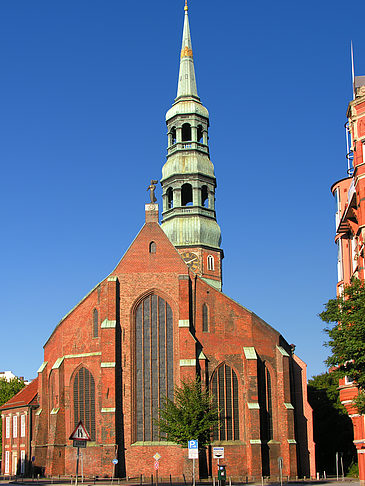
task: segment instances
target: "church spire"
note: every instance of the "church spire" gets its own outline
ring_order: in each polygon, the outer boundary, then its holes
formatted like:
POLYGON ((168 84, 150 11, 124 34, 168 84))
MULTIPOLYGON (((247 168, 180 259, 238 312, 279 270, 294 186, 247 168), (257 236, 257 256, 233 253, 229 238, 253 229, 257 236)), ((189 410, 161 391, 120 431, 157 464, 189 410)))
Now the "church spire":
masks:
POLYGON ((221 271, 223 252, 220 247, 221 239, 221 230, 216 220, 215 203, 215 194, 216 182, 213 164, 210 159, 208 141, 209 113, 200 100, 197 93, 188 16, 186 3, 177 98, 166 114, 168 134, 167 159, 162 169, 162 188, 163 206, 161 227, 191 269, 212 285, 221 290, 222 284, 222 275, 221 271))
POLYGON ((184 11, 185 9, 184 24, 182 42, 180 61, 179 81, 178 82, 177 99, 184 97, 194 97, 199 99, 198 97, 195 74, 191 39, 189 23, 187 0, 185 0, 185 4, 184 11))

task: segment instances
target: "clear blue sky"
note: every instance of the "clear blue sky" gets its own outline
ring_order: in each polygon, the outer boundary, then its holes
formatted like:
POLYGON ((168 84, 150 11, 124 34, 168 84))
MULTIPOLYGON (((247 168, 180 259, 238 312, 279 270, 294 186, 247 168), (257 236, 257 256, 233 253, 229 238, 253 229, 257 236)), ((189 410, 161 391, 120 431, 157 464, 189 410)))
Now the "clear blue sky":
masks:
MULTIPOLYGON (((58 322, 88 291, 111 272, 144 222, 144 205, 147 201, 146 188, 151 178, 160 179, 167 143, 164 116, 176 96, 184 0, 123 1, 119 0, 2 0, 0 7, 0 104, 1 218, 0 261, 1 339, 0 368, 32 379, 43 360, 43 345, 58 322)), ((189 14, 199 95, 211 114, 210 146, 218 183, 216 195, 217 217, 223 233, 224 265, 224 292, 259 315, 297 346, 297 354, 308 363, 308 376, 323 372, 328 350, 322 346, 326 338, 317 315, 326 301, 336 293, 336 250, 333 242, 335 205, 329 189, 333 181, 346 176, 344 124, 347 104, 351 97, 350 39, 355 45, 356 74, 365 74, 364 2, 351 6, 337 0, 294 2, 290 0, 251 2, 240 0, 190 0, 189 14)))

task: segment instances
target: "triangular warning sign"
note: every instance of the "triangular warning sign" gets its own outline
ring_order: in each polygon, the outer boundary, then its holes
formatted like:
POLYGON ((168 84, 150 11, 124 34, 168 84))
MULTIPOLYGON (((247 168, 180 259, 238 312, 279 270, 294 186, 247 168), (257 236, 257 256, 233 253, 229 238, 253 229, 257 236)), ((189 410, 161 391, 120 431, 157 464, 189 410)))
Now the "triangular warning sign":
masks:
POLYGON ((87 431, 82 422, 81 420, 77 425, 72 434, 70 435, 69 440, 92 441, 87 431))

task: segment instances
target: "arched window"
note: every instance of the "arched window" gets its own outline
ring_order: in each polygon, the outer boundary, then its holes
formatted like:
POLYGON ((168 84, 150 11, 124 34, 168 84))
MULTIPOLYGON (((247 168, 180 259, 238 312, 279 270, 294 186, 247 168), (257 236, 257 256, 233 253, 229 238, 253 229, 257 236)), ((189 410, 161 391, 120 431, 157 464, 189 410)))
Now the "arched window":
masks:
POLYGON ((176 144, 176 127, 172 127, 171 130, 171 143, 172 145, 176 144))
POLYGON ((201 205, 205 207, 209 206, 208 205, 208 187, 204 185, 201 189, 201 205))
POLYGON ((189 184, 185 183, 187 184, 183 184, 181 190, 181 202, 182 206, 192 205, 193 199, 192 188, 191 184, 189 184))
POLYGON ((261 433, 263 441, 268 441, 273 439, 273 420, 272 397, 272 388, 270 372, 264 362, 259 361, 259 365, 258 372, 259 370, 258 391, 260 408, 261 426, 261 433))
POLYGON ((173 207, 173 191, 171 187, 170 186, 167 190, 166 195, 167 193, 167 205, 168 209, 174 208, 173 207))
POLYGON ((98 337, 98 328, 99 330, 98 321, 98 312, 96 308, 93 311, 93 336, 94 338, 98 337))
POLYGON ((203 129, 202 125, 198 125, 197 130, 197 141, 200 143, 202 143, 203 135, 203 129))
POLYGON ((164 397, 173 398, 174 383, 173 378, 173 314, 171 308, 167 302, 159 296, 152 294, 147 297, 137 306, 135 317, 135 360, 136 364, 135 385, 135 441, 156 441, 161 440, 156 422, 160 405, 164 397))
POLYGON ((235 371, 226 364, 221 364, 214 373, 211 382, 211 387, 213 395, 220 412, 219 415, 219 427, 213 430, 213 434, 214 440, 239 440, 239 412, 238 389, 238 381, 235 371))
POLYGON ((272 440, 273 438, 273 427, 272 406, 272 396, 271 379, 269 369, 265 368, 266 390, 266 402, 267 424, 267 440, 272 440))
POLYGON ((74 428, 81 420, 84 425, 92 440, 95 440, 95 383, 92 375, 87 368, 82 367, 76 374, 73 385, 73 397, 74 419, 74 428))
POLYGON ((184 123, 182 126, 182 140, 183 142, 187 141, 191 141, 191 127, 189 123, 184 123))
POLYGON ((212 255, 208 255, 207 260, 207 262, 208 270, 213 271, 214 271, 214 257, 212 255))
POLYGON ((203 332, 208 332, 209 330, 209 321, 208 308, 207 304, 204 303, 203 305, 202 312, 202 328, 203 332))
POLYGON ((156 244, 153 240, 151 243, 150 241, 149 248, 149 253, 155 254, 156 252, 156 244))

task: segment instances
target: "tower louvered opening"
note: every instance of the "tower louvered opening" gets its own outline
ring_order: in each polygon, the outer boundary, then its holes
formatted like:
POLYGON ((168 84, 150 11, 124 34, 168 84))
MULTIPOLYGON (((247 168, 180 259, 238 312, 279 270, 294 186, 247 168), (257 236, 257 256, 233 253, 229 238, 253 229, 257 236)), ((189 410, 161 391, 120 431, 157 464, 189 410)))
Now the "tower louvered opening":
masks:
POLYGON ((77 373, 74 380, 73 389, 74 415, 74 426, 76 427, 80 420, 83 423, 92 440, 95 440, 95 383, 92 374, 85 368, 81 368, 77 373))

